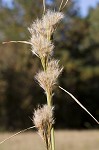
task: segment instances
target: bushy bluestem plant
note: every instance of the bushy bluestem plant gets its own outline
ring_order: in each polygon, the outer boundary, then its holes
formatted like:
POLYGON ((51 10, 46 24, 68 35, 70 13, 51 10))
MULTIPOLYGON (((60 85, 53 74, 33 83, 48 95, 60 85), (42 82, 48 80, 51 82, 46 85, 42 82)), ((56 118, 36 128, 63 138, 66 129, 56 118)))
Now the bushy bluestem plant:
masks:
MULTIPOLYGON (((45 0, 43 0, 43 5, 44 9, 43 14, 41 19, 38 19, 34 21, 28 29, 31 35, 31 37, 29 41, 10 41, 10 43, 13 42, 18 42, 22 43, 29 44, 31 45, 31 49, 32 53, 40 59, 42 66, 43 69, 39 71, 38 72, 35 77, 39 84, 43 89, 46 95, 47 100, 47 104, 42 107, 38 107, 37 110, 34 111, 33 120, 34 126, 21 131, 15 134, 1 142, 0 144, 13 137, 20 133, 35 127, 36 128, 37 128, 39 134, 43 140, 45 144, 47 150, 55 150, 54 128, 53 104, 53 100, 52 100, 54 92, 55 87, 57 86, 66 93, 74 99, 90 116, 99 124, 99 123, 85 107, 70 93, 66 90, 64 89, 60 86, 58 86, 57 82, 58 78, 61 73, 63 69, 63 67, 60 67, 59 64, 59 60, 55 60, 53 57, 54 51, 54 46, 51 36, 52 38, 52 36, 57 28, 60 21, 64 18, 64 13, 63 15, 62 11, 65 7, 68 1, 69 0, 66 1, 62 0, 58 11, 46 10, 45 1, 45 0)), ((8 42, 3 42, 6 43, 8 42)))

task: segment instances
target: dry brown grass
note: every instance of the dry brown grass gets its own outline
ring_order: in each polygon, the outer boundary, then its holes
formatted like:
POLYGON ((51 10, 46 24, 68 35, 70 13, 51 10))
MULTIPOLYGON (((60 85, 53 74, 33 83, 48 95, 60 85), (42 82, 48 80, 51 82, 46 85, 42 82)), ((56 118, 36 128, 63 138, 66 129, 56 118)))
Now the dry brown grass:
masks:
MULTIPOLYGON (((56 141, 56 150, 99 150, 99 130, 89 131, 67 131, 63 130, 65 131, 56 131, 55 135, 56 141)), ((30 132, 28 133, 24 133, 13 138, 1 145, 0 146, 0 150, 44 150, 44 146, 42 141, 39 136, 35 133, 30 132)), ((0 133, 0 141, 7 137, 12 135, 12 133, 0 133)))

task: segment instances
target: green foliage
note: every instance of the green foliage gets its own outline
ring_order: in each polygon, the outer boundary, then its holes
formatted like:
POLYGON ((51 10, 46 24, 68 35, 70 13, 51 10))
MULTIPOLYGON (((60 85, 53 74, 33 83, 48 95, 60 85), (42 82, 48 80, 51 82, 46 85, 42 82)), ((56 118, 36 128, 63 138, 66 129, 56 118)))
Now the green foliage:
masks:
MULTIPOLYGON (((60 25, 57 31, 53 37, 56 46, 55 51, 55 56, 60 59, 60 63, 64 66, 64 70, 60 78, 60 84, 67 89, 79 99, 93 114, 99 121, 99 114, 99 91, 98 93, 99 85, 98 83, 99 79, 99 37, 98 39, 99 30, 98 26, 99 22, 98 16, 99 6, 95 9, 90 11, 88 16, 85 18, 80 18, 78 10, 74 2, 71 2, 64 11, 66 17, 60 25)), ((38 103, 45 103, 46 99, 40 88, 36 84, 33 78, 37 70, 41 67, 38 59, 33 56, 30 50, 29 46, 22 44, 10 44, 6 45, 1 45, 0 48, 0 126, 6 129, 13 129, 27 127, 32 123, 28 116, 32 117, 32 112, 34 107, 38 105, 38 103)), ((32 1, 28 1, 20 0, 14 0, 12 8, 2 6, 0 9, 0 41, 21 40, 29 40, 29 34, 27 28, 35 18, 40 17, 43 11, 42 2, 41 0, 32 1)), ((56 127, 80 128, 97 127, 97 125, 92 121, 90 117, 85 114, 75 103, 75 102, 70 99, 70 97, 63 95, 63 93, 57 89, 57 90, 54 96, 55 101, 56 109, 55 113, 57 122, 56 127), (87 122, 89 122, 89 126, 87 126, 87 122)), ((46 7, 58 7, 59 1, 55 1, 54 5, 46 7)))

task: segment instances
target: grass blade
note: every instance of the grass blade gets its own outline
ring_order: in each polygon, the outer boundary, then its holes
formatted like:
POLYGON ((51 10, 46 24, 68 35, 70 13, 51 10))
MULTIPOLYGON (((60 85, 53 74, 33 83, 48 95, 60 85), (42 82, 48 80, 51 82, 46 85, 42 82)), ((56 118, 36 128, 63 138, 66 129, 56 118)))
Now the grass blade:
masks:
POLYGON ((79 106, 83 109, 94 119, 97 124, 99 124, 99 123, 95 118, 94 116, 93 118, 93 116, 81 103, 69 92, 60 86, 58 87, 62 90, 74 99, 78 105, 81 105, 79 106))
POLYGON ((32 43, 27 41, 10 41, 6 42, 2 42, 2 44, 15 43, 22 43, 32 45, 32 43))
POLYGON ((0 145, 7 141, 8 140, 16 136, 17 135, 26 131, 34 128, 36 126, 32 126, 32 127, 27 128, 18 132, 7 138, 0 142, 0 145))

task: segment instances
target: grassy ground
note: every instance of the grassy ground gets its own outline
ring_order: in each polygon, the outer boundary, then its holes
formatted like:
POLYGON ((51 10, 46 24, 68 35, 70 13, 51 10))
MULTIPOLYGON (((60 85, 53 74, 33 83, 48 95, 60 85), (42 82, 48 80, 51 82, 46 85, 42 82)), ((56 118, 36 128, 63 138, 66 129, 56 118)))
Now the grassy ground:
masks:
MULTIPOLYGON (((63 130, 65 131, 57 131, 55 132, 56 142, 56 150, 99 150, 99 130, 89 131, 67 131, 63 130)), ((0 150, 43 150, 45 149, 42 141, 38 135, 36 133, 28 132, 29 133, 24 133, 13 138, 1 145, 0 146, 0 150)), ((0 133, 0 141, 12 135, 14 133, 0 133)))

